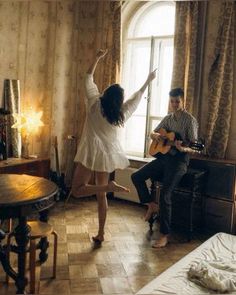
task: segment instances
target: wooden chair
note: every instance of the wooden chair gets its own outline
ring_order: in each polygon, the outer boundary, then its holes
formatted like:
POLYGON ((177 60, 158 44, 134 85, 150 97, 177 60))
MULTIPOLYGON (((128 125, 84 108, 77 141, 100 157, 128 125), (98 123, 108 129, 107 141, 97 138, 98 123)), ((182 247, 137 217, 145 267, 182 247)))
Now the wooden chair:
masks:
POLYGON ((0 226, 4 225, 2 226, 4 226, 4 230, 6 233, 10 233, 12 230, 12 219, 1 220, 0 218, 0 226))
MULTIPOLYGON (((36 240, 49 236, 51 233, 54 237, 54 243, 53 264, 53 271, 52 278, 56 278, 57 253, 57 248, 58 236, 56 232, 54 231, 52 226, 44 222, 36 221, 29 221, 28 224, 31 228, 30 237, 30 242, 28 251, 29 253, 29 266, 30 282, 29 286, 30 288, 29 292, 34 295, 36 287, 36 253, 37 247, 36 240)), ((10 258, 11 244, 11 239, 14 235, 13 231, 8 235, 7 240, 7 252, 8 258, 10 258)), ((9 281, 9 277, 7 274, 6 279, 6 283, 10 282, 9 281)))

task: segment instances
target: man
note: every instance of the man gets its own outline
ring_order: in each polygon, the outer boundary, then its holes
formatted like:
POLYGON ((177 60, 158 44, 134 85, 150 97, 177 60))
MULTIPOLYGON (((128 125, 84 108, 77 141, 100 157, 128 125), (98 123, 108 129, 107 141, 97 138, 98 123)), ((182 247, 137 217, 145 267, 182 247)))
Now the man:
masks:
POLYGON ((184 91, 180 88, 176 88, 169 91, 170 101, 171 113, 164 117, 160 123, 150 135, 151 139, 159 143, 163 138, 158 131, 162 128, 169 132, 174 132, 176 135, 173 148, 172 146, 167 154, 158 153, 155 160, 147 164, 136 172, 132 174, 131 178, 137 190, 141 203, 147 204, 148 208, 145 218, 145 222, 149 220, 153 213, 157 212, 158 207, 152 198, 146 184, 147 179, 161 180, 163 184, 163 189, 160 198, 160 237, 153 246, 155 248, 165 247, 168 241, 168 234, 170 233, 171 215, 171 196, 174 189, 178 184, 184 174, 186 173, 189 162, 189 153, 194 151, 190 148, 185 146, 181 143, 192 142, 197 140, 197 133, 198 125, 196 119, 184 109, 184 91), (177 137, 180 136, 181 140, 177 137))

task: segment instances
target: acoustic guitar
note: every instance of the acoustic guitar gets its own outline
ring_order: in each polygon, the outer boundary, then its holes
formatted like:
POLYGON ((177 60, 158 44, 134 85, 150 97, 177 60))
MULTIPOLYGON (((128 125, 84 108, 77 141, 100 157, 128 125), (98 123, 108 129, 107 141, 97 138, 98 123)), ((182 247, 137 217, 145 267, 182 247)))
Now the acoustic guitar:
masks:
MULTIPOLYGON (((163 128, 162 128, 158 130, 158 132, 160 135, 159 141, 153 140, 149 148, 149 154, 152 156, 154 156, 158 154, 159 153, 165 154, 169 152, 172 146, 175 146, 175 140, 177 140, 176 134, 173 132, 168 132, 163 128)), ((182 143, 182 146, 187 147, 189 147, 195 151, 198 152, 202 151, 204 149, 204 145, 203 143, 195 142, 191 142, 187 143, 182 143)))

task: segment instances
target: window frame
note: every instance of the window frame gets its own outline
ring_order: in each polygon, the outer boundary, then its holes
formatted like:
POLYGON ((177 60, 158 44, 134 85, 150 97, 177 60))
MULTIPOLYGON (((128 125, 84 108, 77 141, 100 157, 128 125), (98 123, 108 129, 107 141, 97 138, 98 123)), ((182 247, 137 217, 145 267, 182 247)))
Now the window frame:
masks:
MULTIPOLYGON (((152 84, 151 82, 147 88, 147 101, 146 106, 145 123, 144 146, 142 152, 133 151, 129 150, 125 150, 128 156, 135 156, 139 157, 144 158, 150 157, 148 153, 150 142, 150 134, 153 130, 152 126, 154 121, 161 121, 165 116, 155 116, 151 115, 151 104, 152 96, 151 92, 152 84)), ((127 33, 126 31, 126 36, 123 43, 123 52, 125 52, 128 47, 129 43, 131 43, 139 40, 150 41, 150 50, 149 71, 154 70, 154 52, 155 48, 154 47, 156 42, 168 39, 174 42, 174 32, 170 35, 142 36, 144 37, 129 37, 128 30, 126 26, 127 33)), ((150 9, 150 5, 158 5, 153 3, 152 3, 145 7, 146 2, 142 7, 139 7, 140 12, 139 13, 139 17, 146 9, 150 9)), ((132 15, 131 21, 136 18, 136 23, 138 18, 137 15, 137 10, 132 15)), ((157 72, 157 79, 159 79, 159 75, 157 72)), ((126 57, 122 58, 125 62, 126 57)), ((128 25, 130 25, 134 27, 133 23, 128 25)), ((142 116, 140 115, 134 115, 132 116, 142 116)), ((169 0, 168 3, 172 3, 169 0)), ((163 2, 161 5, 165 5, 163 2)), ((162 54, 159 52, 159 56, 162 54)), ((160 60, 157 61, 160 63, 160 60)), ((159 68, 159 64, 157 67, 159 68)))

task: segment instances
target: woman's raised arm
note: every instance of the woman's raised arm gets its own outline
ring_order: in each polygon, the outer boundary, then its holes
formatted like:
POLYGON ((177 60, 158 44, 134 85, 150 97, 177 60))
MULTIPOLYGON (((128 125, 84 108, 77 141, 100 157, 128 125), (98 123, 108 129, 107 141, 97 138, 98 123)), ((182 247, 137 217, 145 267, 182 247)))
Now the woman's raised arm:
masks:
POLYGON ((106 53, 107 55, 108 49, 101 49, 97 52, 95 60, 93 62, 90 66, 88 70, 87 69, 87 74, 89 74, 93 75, 95 71, 96 67, 98 63, 101 58, 105 57, 106 53))
POLYGON ((150 73, 149 74, 146 80, 139 90, 136 92, 124 103, 123 108, 125 119, 126 122, 137 108, 141 100, 141 98, 148 85, 156 76, 156 70, 158 69, 156 69, 150 73))

